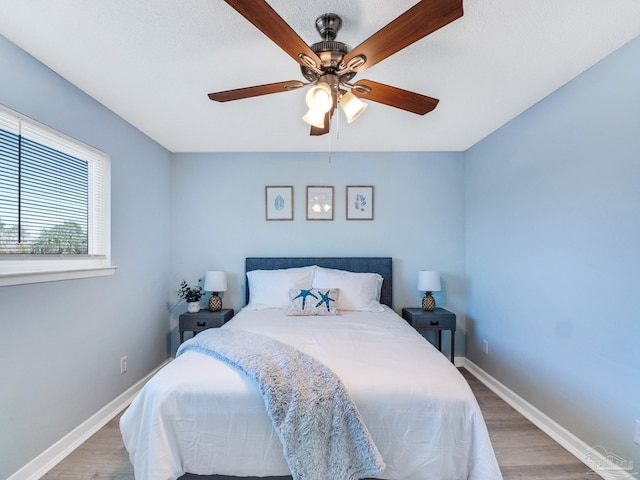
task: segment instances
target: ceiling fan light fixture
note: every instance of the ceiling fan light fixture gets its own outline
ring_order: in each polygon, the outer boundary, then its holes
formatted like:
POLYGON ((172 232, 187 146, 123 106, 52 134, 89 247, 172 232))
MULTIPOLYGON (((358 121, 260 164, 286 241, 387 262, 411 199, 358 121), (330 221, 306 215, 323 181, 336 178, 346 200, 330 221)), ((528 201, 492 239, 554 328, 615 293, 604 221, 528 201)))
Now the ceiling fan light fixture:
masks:
POLYGON ((306 95, 306 102, 308 107, 312 110, 319 112, 323 114, 329 111, 333 105, 333 100, 330 86, 324 81, 309 89, 306 95))
POLYGON ((352 123, 356 119, 358 118, 368 105, 367 103, 363 102, 351 92, 346 92, 348 93, 343 94, 340 100, 340 105, 347 118, 348 123, 352 123))
POLYGON ((324 128, 325 124, 325 112, 320 112, 311 108, 307 112, 302 118, 305 122, 315 127, 320 128, 324 128))
POLYGON ((300 87, 311 86, 306 95, 306 100, 309 110, 302 118, 312 125, 310 136, 319 136, 329 133, 332 115, 339 102, 350 124, 358 117, 368 105, 355 97, 360 97, 413 113, 423 115, 433 110, 438 103, 438 99, 372 81, 361 80, 354 84, 348 83, 359 73, 373 66, 452 22, 463 15, 463 0, 420 1, 365 40, 353 49, 345 43, 335 40, 342 23, 340 16, 333 13, 326 13, 317 18, 316 27, 323 40, 309 45, 281 18, 265 0, 254 1, 226 0, 229 5, 256 27, 298 63, 302 74, 308 83, 293 80, 211 93, 207 96, 213 101, 224 102, 293 90, 300 87))

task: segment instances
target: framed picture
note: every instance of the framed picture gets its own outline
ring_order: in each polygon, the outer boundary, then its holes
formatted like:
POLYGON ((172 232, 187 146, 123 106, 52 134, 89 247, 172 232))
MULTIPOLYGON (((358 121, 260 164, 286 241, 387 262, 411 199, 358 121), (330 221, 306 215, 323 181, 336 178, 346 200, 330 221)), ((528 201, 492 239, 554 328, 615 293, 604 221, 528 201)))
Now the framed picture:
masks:
POLYGON ((293 220, 293 186, 265 186, 265 193, 266 220, 293 220))
POLYGON ((333 200, 334 186, 307 186, 307 220, 333 220, 334 216, 333 210, 333 200))
POLYGON ((374 186, 346 186, 346 199, 347 205, 346 216, 347 220, 373 220, 374 216, 374 186))

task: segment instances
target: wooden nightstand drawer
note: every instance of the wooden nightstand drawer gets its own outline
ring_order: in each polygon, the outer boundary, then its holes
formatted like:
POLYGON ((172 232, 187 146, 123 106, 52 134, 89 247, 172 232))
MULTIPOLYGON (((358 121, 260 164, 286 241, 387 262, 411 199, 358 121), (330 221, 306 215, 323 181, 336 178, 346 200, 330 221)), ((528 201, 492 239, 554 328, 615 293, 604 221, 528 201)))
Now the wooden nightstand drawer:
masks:
POLYGON ((451 314, 452 315, 442 315, 429 317, 423 316, 418 316, 414 318, 413 325, 417 330, 426 329, 456 330, 456 322, 455 315, 451 314))
POLYGON ((194 313, 184 313, 179 316, 179 324, 180 342, 184 342, 184 331, 192 331, 194 335, 204 330, 211 328, 217 328, 223 325, 233 317, 234 313, 233 309, 222 309, 222 310, 215 312, 204 310, 194 313))
POLYGON ((441 308, 437 308, 433 311, 425 311, 420 308, 403 308, 402 313, 402 317, 410 323, 415 329, 436 329, 455 330, 456 326, 456 319, 455 314, 446 310, 441 308))
POLYGON ((212 318, 208 318, 203 316, 199 316, 196 314, 186 314, 183 322, 182 323, 183 330, 195 331, 196 330, 201 330, 209 328, 216 328, 222 326, 224 323, 224 318, 221 316, 217 316, 212 318))

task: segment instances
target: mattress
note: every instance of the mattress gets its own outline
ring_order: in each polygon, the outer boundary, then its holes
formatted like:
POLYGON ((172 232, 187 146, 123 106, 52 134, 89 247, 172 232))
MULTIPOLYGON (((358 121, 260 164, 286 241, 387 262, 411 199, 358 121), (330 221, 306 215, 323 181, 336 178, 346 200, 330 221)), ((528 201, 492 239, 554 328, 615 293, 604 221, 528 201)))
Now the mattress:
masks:
MULTIPOLYGON (((221 328, 238 328, 276 338, 323 362, 340 377, 357 407, 386 465, 379 478, 391 480, 489 480, 502 478, 478 404, 464 378, 450 362, 391 309, 385 306, 383 312, 344 312, 336 316, 287 316, 284 310, 274 309, 251 311, 245 309, 221 328)), ((267 414, 256 384, 246 376, 218 360, 198 352, 187 352, 168 364, 148 382, 123 415, 119 426, 138 480, 173 480, 188 472, 201 475, 211 474, 250 477, 290 475, 281 445, 267 414)))

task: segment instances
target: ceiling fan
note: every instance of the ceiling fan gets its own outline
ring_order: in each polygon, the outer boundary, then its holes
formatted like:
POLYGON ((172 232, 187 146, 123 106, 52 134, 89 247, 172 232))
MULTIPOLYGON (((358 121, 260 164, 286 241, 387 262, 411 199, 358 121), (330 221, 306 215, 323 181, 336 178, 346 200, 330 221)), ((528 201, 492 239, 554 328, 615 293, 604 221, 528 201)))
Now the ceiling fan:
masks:
POLYGON ((333 113, 339 103, 347 116, 349 123, 359 116, 367 105, 359 99, 365 99, 422 115, 432 111, 438 103, 438 99, 365 79, 350 83, 355 76, 420 39, 463 16, 462 0, 422 0, 353 49, 335 39, 342 22, 338 14, 328 13, 320 16, 316 21, 316 27, 323 40, 308 46, 297 34, 264 0, 224 0, 232 7, 299 63, 302 74, 307 81, 292 80, 212 93, 208 95, 211 100, 223 102, 288 91, 312 85, 305 98, 310 111, 302 118, 311 125, 311 135, 328 134, 333 113))

